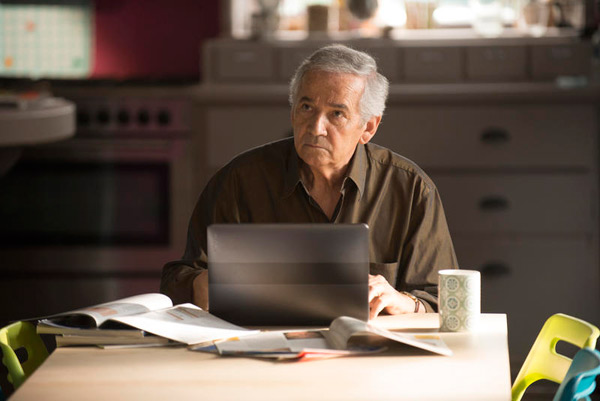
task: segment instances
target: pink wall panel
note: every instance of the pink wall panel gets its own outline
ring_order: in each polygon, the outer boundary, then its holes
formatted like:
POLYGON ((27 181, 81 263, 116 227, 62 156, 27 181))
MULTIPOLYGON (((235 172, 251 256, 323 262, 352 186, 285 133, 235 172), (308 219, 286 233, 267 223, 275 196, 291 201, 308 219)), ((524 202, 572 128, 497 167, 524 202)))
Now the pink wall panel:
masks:
POLYGON ((107 79, 165 79, 169 80, 188 79, 200 79, 200 47, 203 40, 218 36, 219 30, 219 0, 95 0, 95 36, 93 58, 92 78, 107 79))

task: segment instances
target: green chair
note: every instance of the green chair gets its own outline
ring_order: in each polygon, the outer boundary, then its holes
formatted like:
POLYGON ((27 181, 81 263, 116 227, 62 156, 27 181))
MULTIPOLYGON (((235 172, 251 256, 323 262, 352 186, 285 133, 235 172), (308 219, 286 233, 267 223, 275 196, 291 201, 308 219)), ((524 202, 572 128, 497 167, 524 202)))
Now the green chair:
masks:
POLYGON ((571 359, 556 352, 556 344, 560 341, 568 342, 580 348, 595 348, 597 338, 600 336, 600 329, 582 320, 563 314, 556 314, 548 318, 537 337, 516 378, 512 388, 512 401, 519 401, 523 395, 528 386, 537 381, 543 379, 558 383, 562 382, 571 364, 571 359))
POLYGON ((0 329, 0 348, 3 355, 2 362, 6 367, 8 371, 8 380, 16 390, 26 379, 48 356, 48 352, 44 343, 37 333, 34 325, 28 322, 15 322, 0 329), (22 348, 26 349, 27 359, 21 362, 15 352, 22 348))
POLYGON ((574 357, 572 363, 555 395, 553 401, 576 401, 582 399, 590 401, 590 396, 596 387, 596 377, 600 375, 600 352, 594 349, 582 348, 574 357))

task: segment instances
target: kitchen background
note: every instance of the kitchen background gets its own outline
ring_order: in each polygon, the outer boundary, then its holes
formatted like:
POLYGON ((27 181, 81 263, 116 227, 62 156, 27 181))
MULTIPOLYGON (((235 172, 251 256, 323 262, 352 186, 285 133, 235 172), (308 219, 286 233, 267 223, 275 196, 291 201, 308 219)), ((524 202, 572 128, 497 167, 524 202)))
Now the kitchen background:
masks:
POLYGON ((0 179, 0 282, 1 322, 79 307, 127 295, 158 290, 161 265, 182 255, 188 218, 197 193, 191 194, 190 176, 191 103, 185 94, 188 87, 200 81, 200 44, 219 33, 219 4, 215 1, 74 1, 0 1, 0 79, 3 103, 0 109, 0 164, 4 173, 0 179), (55 142, 52 130, 63 131, 71 124, 76 126, 73 138, 55 142), (67 105, 59 105, 53 100, 64 99, 60 91, 69 92, 67 105))
MULTIPOLYGON (((583 0, 228 0, 148 0, 70 0, 0 1, 0 6, 0 306, 0 326, 16 319, 44 315, 158 289, 162 265, 181 256, 191 209, 208 178, 234 155, 246 149, 290 134, 286 84, 296 65, 315 48, 335 40, 371 52, 392 84, 386 115, 374 141, 417 161, 432 177, 440 189, 461 267, 482 271, 482 311, 508 313, 512 370, 515 375, 545 318, 560 311, 600 324, 600 268, 598 256, 598 141, 600 118, 600 62, 598 1, 583 0)), ((541 383, 537 392, 542 398, 553 391, 551 385, 541 383)))

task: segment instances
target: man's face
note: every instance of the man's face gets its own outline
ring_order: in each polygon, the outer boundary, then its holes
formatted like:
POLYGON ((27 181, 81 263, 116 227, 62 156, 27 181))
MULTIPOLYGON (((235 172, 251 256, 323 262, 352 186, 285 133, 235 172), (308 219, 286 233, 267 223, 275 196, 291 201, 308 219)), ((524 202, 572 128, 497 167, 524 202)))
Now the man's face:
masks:
POLYGON ((334 73, 323 71, 310 71, 304 75, 300 84, 295 105, 291 113, 295 147, 299 157, 313 169, 340 169, 346 166, 353 155, 358 142, 366 143, 371 138, 366 139, 364 135, 366 124, 361 122, 361 117, 359 111, 359 104, 365 85, 364 78, 351 74, 334 73))

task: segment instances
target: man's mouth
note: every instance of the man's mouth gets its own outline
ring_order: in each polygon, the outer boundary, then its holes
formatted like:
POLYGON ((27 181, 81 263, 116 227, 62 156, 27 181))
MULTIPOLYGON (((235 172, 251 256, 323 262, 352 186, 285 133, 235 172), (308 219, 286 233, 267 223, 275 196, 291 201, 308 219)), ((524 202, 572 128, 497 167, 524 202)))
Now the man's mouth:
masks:
POLYGON ((306 146, 317 149, 321 149, 326 150, 327 148, 323 146, 317 144, 307 143, 306 146))

